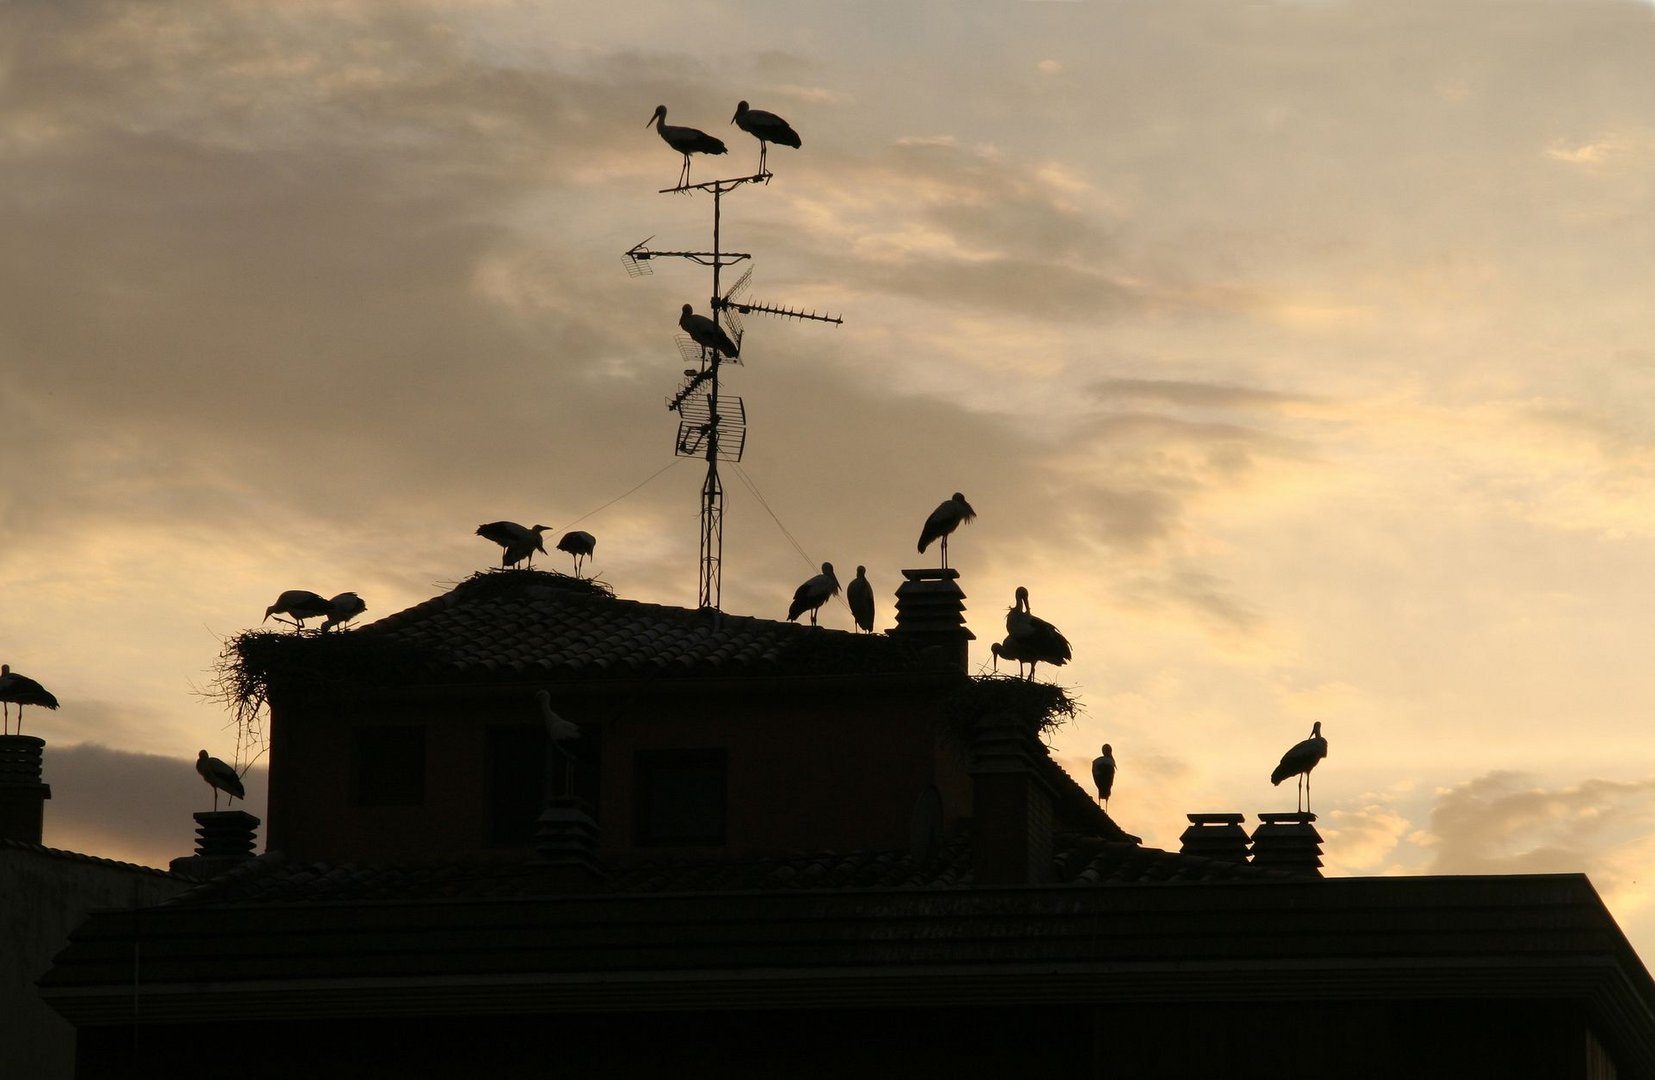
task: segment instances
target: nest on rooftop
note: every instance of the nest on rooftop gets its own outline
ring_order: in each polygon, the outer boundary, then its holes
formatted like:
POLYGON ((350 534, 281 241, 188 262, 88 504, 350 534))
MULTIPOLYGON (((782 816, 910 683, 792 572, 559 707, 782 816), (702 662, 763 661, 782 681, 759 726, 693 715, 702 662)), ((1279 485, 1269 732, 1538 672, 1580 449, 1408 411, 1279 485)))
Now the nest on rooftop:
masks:
POLYGON ((1016 718, 1042 739, 1046 738, 1079 714, 1080 706, 1062 687, 1003 675, 975 676, 948 698, 945 707, 946 723, 952 736, 968 747, 972 742, 978 721, 986 714, 1008 714, 1016 718))
POLYGON ((593 578, 583 578, 557 572, 514 568, 490 568, 473 574, 456 585, 451 593, 491 597, 505 595, 516 595, 533 590, 552 590, 582 595, 615 596, 613 588, 609 583, 593 578))

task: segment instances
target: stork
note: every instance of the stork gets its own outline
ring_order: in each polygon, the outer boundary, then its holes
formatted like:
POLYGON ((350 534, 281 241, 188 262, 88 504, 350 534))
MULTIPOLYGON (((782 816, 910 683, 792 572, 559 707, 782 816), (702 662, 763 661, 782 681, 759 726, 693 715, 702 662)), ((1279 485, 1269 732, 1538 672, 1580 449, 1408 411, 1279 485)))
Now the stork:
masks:
POLYGON ((264 619, 268 620, 273 614, 284 614, 289 616, 298 628, 303 629, 305 619, 330 615, 332 611, 331 602, 318 594, 307 590, 288 590, 281 593, 275 602, 267 608, 264 619))
POLYGON ((1112 755, 1112 748, 1110 744, 1102 744, 1101 755, 1092 761, 1092 775, 1098 794, 1098 799, 1106 808, 1112 792, 1112 788, 1116 773, 1116 762, 1112 755))
POLYGON ((319 629, 324 632, 335 626, 345 623, 365 612, 367 604, 354 592, 345 592, 336 595, 327 601, 329 609, 326 620, 322 623, 319 629))
POLYGON ((865 566, 857 565, 856 576, 845 588, 846 601, 851 611, 856 628, 872 634, 875 618, 874 594, 866 576, 865 566))
POLYGON ((203 780, 211 786, 214 792, 214 812, 218 809, 217 804, 219 791, 224 792, 232 802, 236 798, 245 798, 245 789, 241 779, 233 768, 216 757, 210 757, 204 748, 197 753, 196 770, 203 780))
POLYGON ((535 551, 546 554, 540 534, 550 527, 537 524, 530 529, 512 521, 499 521, 480 525, 475 533, 498 544, 503 548, 501 567, 514 566, 526 558, 532 570, 532 557, 535 551))
POLYGON ((564 534, 556 545, 557 549, 573 555, 575 570, 575 574, 578 578, 583 560, 591 556, 595 549, 596 539, 587 531, 571 531, 564 534))
POLYGON ((714 319, 704 316, 695 314, 691 305, 686 303, 682 307, 679 325, 701 348, 719 351, 733 360, 739 357, 739 348, 714 319))
POLYGON ((1308 810, 1311 772, 1319 761, 1326 757, 1328 750, 1327 740, 1321 735, 1321 721, 1316 721, 1313 725, 1311 736, 1295 745, 1286 752, 1271 775, 1272 786, 1276 786, 1290 776, 1300 777, 1299 791, 1300 795, 1299 811, 1304 812, 1308 810))
POLYGON ((993 659, 993 669, 997 673, 999 660, 1005 660, 1016 662, 1019 666, 1019 678, 1023 678, 1023 665, 1029 660, 1015 636, 1008 635, 1004 641, 991 644, 990 648, 993 659))
POLYGON ((1072 650, 1066 638, 1050 623, 1032 615, 1029 605, 1029 592, 1024 586, 1018 586, 1015 593, 1015 603, 1006 616, 1007 640, 1002 645, 1000 655, 1029 663, 1028 679, 1032 681, 1037 662, 1046 662, 1054 666, 1062 666, 1072 657, 1072 650), (1008 644, 1019 655, 1010 657, 1006 650, 1008 644))
POLYGON ((962 524, 972 521, 977 514, 961 493, 955 492, 950 499, 940 504, 927 519, 922 529, 918 544, 918 552, 923 553, 933 540, 941 539, 942 568, 947 568, 948 536, 962 524))
POLYGON ((683 155, 683 166, 676 187, 688 186, 691 153, 720 155, 726 153, 726 146, 721 140, 698 129, 666 124, 667 107, 659 104, 646 125, 654 124, 661 138, 673 149, 683 155))
POLYGON ((789 609, 788 621, 793 621, 808 609, 812 626, 816 626, 818 609, 841 590, 831 563, 823 562, 821 573, 809 579, 797 588, 789 609))
POLYGON ((547 755, 548 778, 553 781, 548 786, 548 798, 571 797, 574 792, 574 780, 575 758, 568 747, 581 737, 582 731, 578 725, 562 717, 551 708, 551 699, 548 690, 538 690, 536 696, 548 736, 547 755))
POLYGON ((767 111, 751 109, 747 101, 742 100, 738 104, 731 122, 761 141, 761 153, 758 171, 761 176, 765 173, 767 145, 772 142, 795 148, 802 146, 800 137, 783 118, 767 111))
POLYGON ((32 704, 54 710, 60 706, 58 700, 37 681, 21 674, 12 672, 8 665, 0 664, 0 720, 4 720, 4 727, 0 727, 0 734, 9 734, 9 704, 14 703, 18 705, 18 730, 16 734, 21 734, 21 719, 23 706, 32 704))

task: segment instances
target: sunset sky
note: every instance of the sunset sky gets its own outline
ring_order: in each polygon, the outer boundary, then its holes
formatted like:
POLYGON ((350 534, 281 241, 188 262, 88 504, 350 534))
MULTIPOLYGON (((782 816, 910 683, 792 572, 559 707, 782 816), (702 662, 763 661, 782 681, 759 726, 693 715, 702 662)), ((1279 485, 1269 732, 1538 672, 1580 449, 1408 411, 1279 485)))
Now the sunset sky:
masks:
POLYGON ((1176 847, 1186 812, 1292 810, 1293 790, 1267 783, 1279 755, 1322 720, 1331 748, 1313 786, 1330 874, 1587 872, 1645 957, 1655 954, 1655 667, 1647 657, 1655 561, 1655 6, 1642 0, 956 3, 21 2, 0 11, 0 658, 57 693, 59 712, 28 711, 24 732, 48 739, 47 843, 152 864, 187 853, 207 792, 190 767, 197 749, 234 756, 229 716, 203 696, 222 640, 254 625, 282 589, 361 593, 373 620, 428 598, 499 558, 475 526, 500 518, 594 532, 596 573, 629 599, 694 606, 700 463, 673 458, 678 308, 706 309, 709 274, 670 259, 634 280, 620 254, 647 236, 657 250, 709 247, 712 199, 668 193, 681 161, 645 123, 655 107, 727 141, 727 156, 695 159, 694 180, 753 173, 759 145, 728 121, 741 98, 791 120, 804 146, 771 150, 772 184, 739 188, 723 200, 724 246, 754 254, 753 299, 843 314, 843 327, 749 316, 742 360, 723 382, 748 408, 746 460, 727 471, 724 610, 776 618, 819 562, 868 567, 888 627, 893 594, 927 513, 956 489, 980 512, 952 543, 982 668, 1018 584, 1074 644, 1075 662, 1053 674, 1084 706, 1053 751, 1078 779, 1104 740, 1121 762, 1112 815, 1151 844, 1176 847))

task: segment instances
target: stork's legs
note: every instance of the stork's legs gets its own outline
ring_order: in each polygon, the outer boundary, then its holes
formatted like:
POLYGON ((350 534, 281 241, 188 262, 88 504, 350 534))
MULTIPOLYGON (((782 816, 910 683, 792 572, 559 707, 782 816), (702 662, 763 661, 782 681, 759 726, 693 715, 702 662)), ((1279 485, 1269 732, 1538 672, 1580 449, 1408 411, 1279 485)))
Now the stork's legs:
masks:
POLYGON ((942 568, 948 568, 948 535, 944 534, 941 538, 941 552, 942 568))
POLYGON ((683 164, 677 186, 683 187, 688 185, 691 160, 690 155, 687 153, 683 155, 683 164))

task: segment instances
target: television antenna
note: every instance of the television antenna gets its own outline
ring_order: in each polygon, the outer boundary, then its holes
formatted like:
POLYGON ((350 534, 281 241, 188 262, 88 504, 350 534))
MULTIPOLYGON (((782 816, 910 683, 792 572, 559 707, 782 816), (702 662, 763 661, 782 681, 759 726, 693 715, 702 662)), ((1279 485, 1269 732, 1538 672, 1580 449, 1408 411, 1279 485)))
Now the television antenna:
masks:
MULTIPOLYGON (((686 334, 676 340, 686 366, 680 388, 665 403, 680 416, 674 449, 676 456, 705 458, 707 469, 701 493, 698 607, 719 612, 721 597, 724 490, 719 475, 719 462, 739 463, 746 447, 746 411, 741 397, 720 394, 719 376, 722 365, 741 361, 693 342, 686 334)), ((722 197, 745 184, 768 182, 772 174, 763 171, 752 176, 717 180, 662 189, 660 193, 709 192, 713 197, 713 242, 711 251, 651 250, 651 235, 622 254, 629 277, 651 276, 653 260, 664 258, 683 259, 712 269, 712 289, 709 305, 713 322, 726 327, 739 352, 744 331, 742 317, 756 313, 840 325, 843 318, 787 306, 755 302, 743 298, 752 273, 751 265, 729 290, 720 292, 722 271, 752 258, 751 253, 724 251, 721 245, 722 197)))

